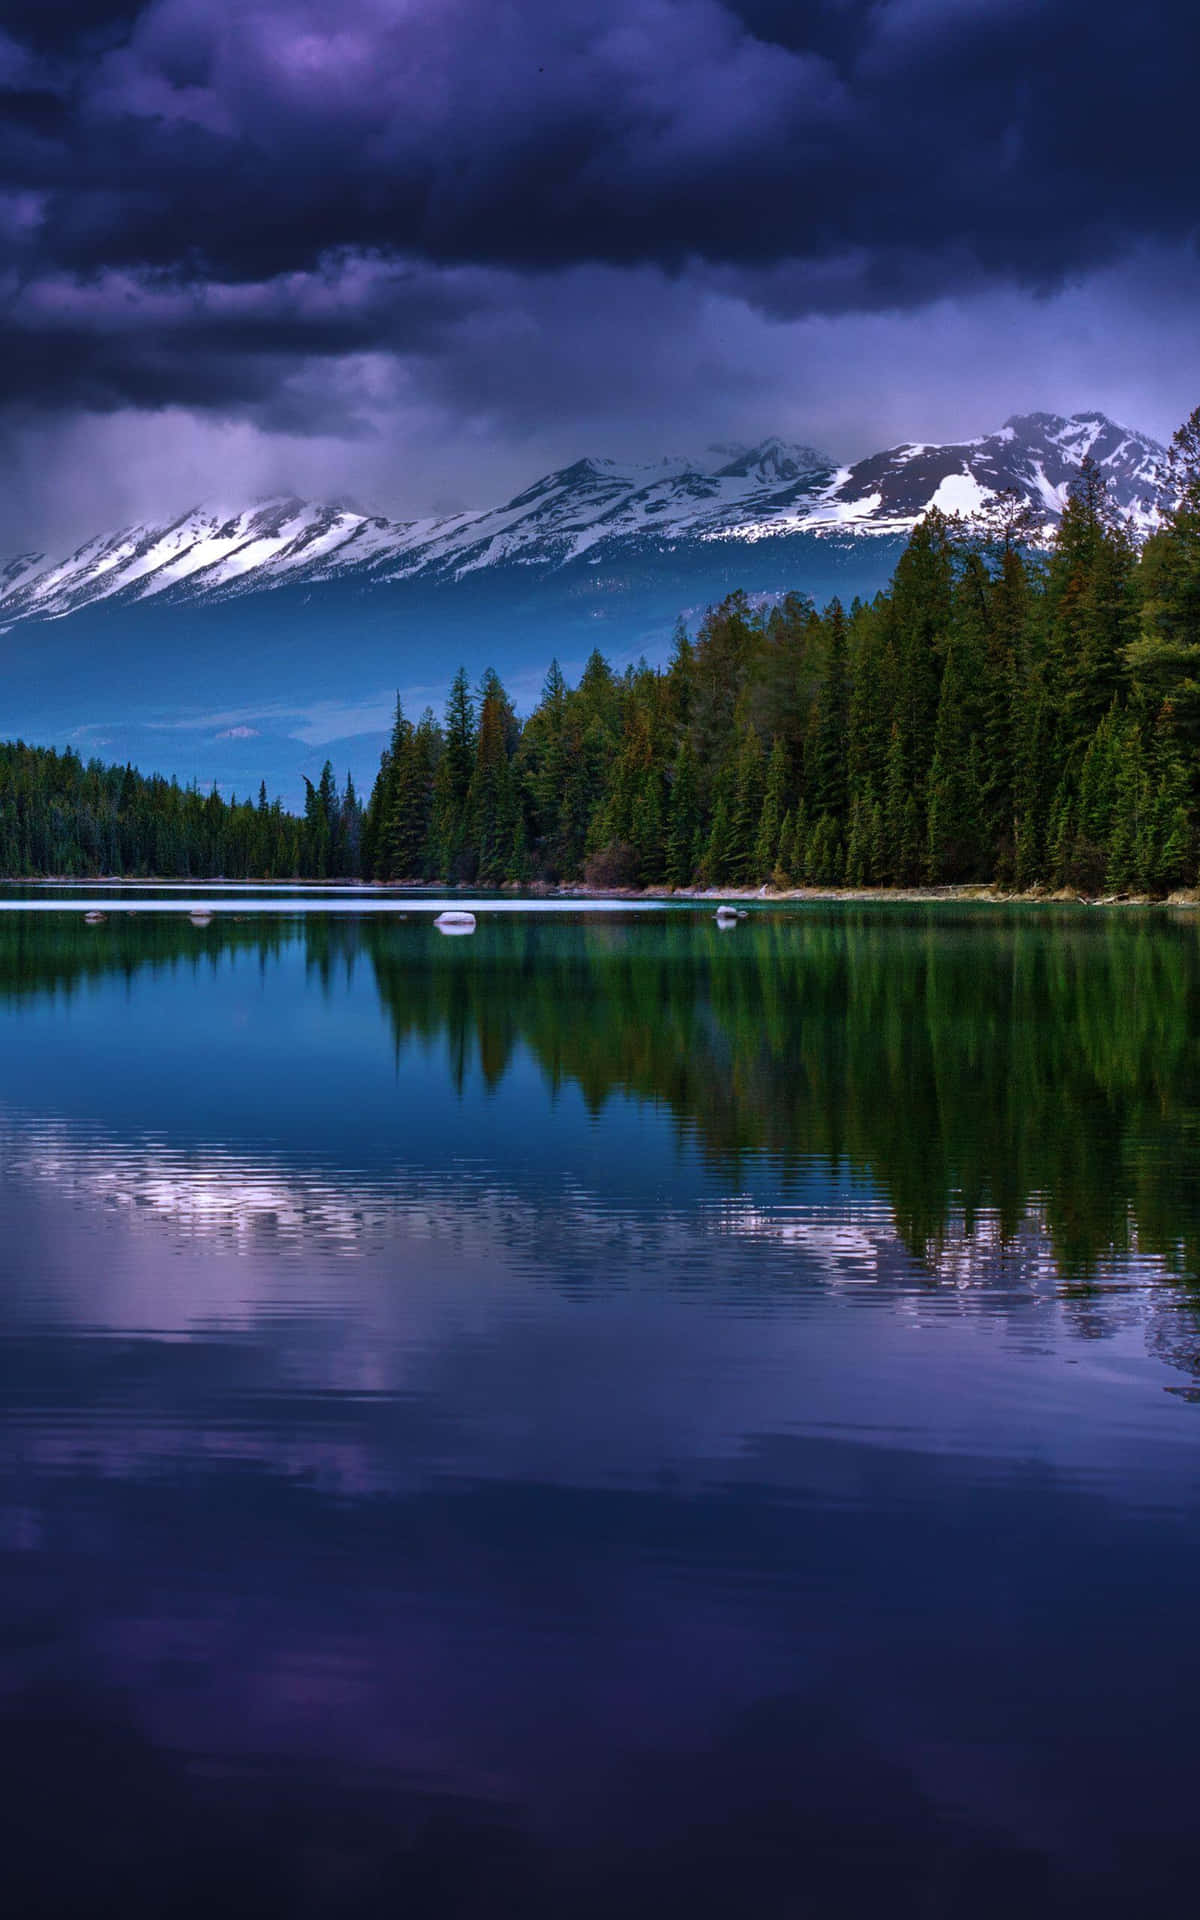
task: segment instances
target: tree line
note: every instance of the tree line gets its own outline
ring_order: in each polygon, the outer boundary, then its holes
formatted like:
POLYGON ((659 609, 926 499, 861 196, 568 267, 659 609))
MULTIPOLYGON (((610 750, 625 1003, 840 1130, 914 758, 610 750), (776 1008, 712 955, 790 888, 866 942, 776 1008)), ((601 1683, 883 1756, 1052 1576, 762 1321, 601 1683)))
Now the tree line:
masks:
POLYGON ((836 600, 821 613, 799 593, 763 609, 736 593, 708 612, 694 639, 680 626, 669 666, 615 672, 597 651, 573 688, 552 664, 539 704, 522 724, 494 672, 473 695, 463 671, 456 676, 441 725, 429 710, 413 724, 400 707, 362 827, 366 877, 485 884, 586 881, 599 886, 853 886, 994 881, 1004 886, 1159 892, 1197 880, 1200 774, 1200 408, 1171 445, 1160 525, 1140 549, 1094 462, 1084 461, 1049 547, 1034 542, 1029 507, 1007 495, 971 524, 931 510, 914 529, 887 591, 847 609, 836 600))
POLYGON ((553 663, 537 705, 523 722, 494 671, 474 690, 460 669, 442 717, 397 714, 368 805, 362 809, 350 778, 340 792, 329 764, 295 816, 261 792, 257 804, 45 750, 0 746, 0 871, 9 875, 105 873, 243 877, 342 877, 487 886, 585 883, 603 887, 903 886, 978 881, 1009 887, 1157 893, 1196 882, 1200 826, 1200 407, 1174 437, 1162 483, 1161 522, 1141 547, 1109 498, 1102 470, 1085 459, 1048 547, 1019 497, 1003 495, 971 524, 930 510, 913 531, 887 590, 870 601, 818 608, 797 592, 765 608, 736 593, 708 612, 694 637, 679 626, 668 666, 615 670, 595 651, 573 687, 553 663))
POLYGON ((328 761, 317 784, 306 781, 306 804, 302 817, 287 811, 278 800, 269 801, 264 783, 256 802, 222 798, 221 794, 91 759, 86 762, 70 748, 62 752, 17 743, 0 745, 0 875, 17 878, 53 875, 72 878, 102 875, 245 879, 357 877, 361 871, 360 846, 362 812, 351 777, 340 791, 328 761))

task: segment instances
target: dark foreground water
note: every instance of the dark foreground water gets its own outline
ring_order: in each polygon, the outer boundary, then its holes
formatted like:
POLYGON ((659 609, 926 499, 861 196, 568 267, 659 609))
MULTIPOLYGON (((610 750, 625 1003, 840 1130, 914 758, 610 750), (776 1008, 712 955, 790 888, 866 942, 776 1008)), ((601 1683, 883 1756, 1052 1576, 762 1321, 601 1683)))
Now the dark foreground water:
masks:
POLYGON ((1200 923, 1193 917, 906 909, 773 909, 720 933, 707 912, 482 916, 475 936, 445 940, 423 915, 257 914, 250 900, 199 928, 181 913, 0 912, 0 1855, 6 1912, 556 1917, 1133 1915, 1190 1904, 1200 1866, 1195 1754, 1200 1675, 1200 923))

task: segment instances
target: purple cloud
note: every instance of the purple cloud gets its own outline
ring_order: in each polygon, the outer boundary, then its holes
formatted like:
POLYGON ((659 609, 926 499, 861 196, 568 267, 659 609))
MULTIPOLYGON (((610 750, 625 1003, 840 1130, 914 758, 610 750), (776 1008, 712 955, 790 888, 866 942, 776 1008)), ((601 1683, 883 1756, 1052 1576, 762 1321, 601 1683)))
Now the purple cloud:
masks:
MULTIPOLYGON (((1085 0, 806 0, 407 0, 346 0, 334 11, 314 0, 63 0, 53 7, 12 0, 0 45, 0 428, 27 435, 39 421, 119 416, 243 423, 286 440, 390 438, 396 472, 413 446, 429 470, 428 493, 464 490, 427 450, 440 441, 480 452, 502 437, 512 479, 548 463, 531 447, 615 429, 656 451, 691 419, 695 434, 767 430, 806 406, 802 434, 820 439, 830 380, 855 386, 861 438, 873 444, 880 414, 925 385, 910 317, 947 303, 979 322, 977 394, 1024 381, 1026 345, 1002 336, 1016 294, 1022 339, 1053 330, 1046 304, 1135 277, 1145 259, 1167 264, 1108 355, 1152 367, 1197 270, 1188 88, 1200 49, 1200 16, 1182 0, 1149 0, 1137 14, 1085 0), (864 361, 855 343, 878 320, 896 343, 864 361), (825 319, 845 329, 840 363, 820 329, 825 319)), ((1195 399, 1181 390, 1150 424, 1162 429, 1195 399)), ((914 400, 901 432, 929 431, 914 400)), ((965 426, 992 424, 981 399, 965 426)))

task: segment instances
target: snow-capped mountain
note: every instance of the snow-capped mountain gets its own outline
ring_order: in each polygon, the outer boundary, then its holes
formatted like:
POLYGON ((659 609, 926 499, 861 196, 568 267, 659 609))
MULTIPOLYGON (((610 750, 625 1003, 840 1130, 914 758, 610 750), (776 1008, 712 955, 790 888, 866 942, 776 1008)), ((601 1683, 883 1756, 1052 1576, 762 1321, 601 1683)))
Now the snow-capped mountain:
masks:
POLYGON ((39 556, 22 556, 0 571, 0 624, 27 617, 58 617, 102 600, 219 599, 276 586, 356 578, 365 585, 416 578, 454 579, 500 563, 556 567, 616 543, 704 535, 773 513, 788 513, 832 472, 832 462, 815 450, 771 440, 754 449, 715 448, 707 462, 665 461, 647 467, 586 458, 541 479, 501 507, 400 523, 341 504, 313 504, 294 497, 269 498, 233 511, 211 506, 197 507, 167 524, 130 527, 91 539, 64 559, 47 567, 39 556))
POLYGON ((754 447, 714 446, 701 458, 642 466, 586 459, 546 476, 502 506, 436 519, 396 522, 341 499, 318 504, 291 497, 196 508, 170 520, 97 535, 63 558, 27 553, 0 564, 0 738, 20 736, 246 792, 262 779, 296 803, 303 771, 315 776, 327 751, 364 784, 373 776, 397 687, 409 713, 440 704, 460 662, 473 677, 495 666, 520 707, 532 705, 551 657, 571 677, 597 645, 618 666, 642 656, 663 661, 679 613, 693 626, 705 607, 738 587, 765 601, 796 588, 819 602, 873 593, 888 581, 909 530, 929 505, 969 514, 1000 489, 1020 491, 1048 528, 1057 517, 1079 460, 1089 451, 1106 472, 1114 500, 1143 528, 1160 447, 1098 415, 1033 415, 961 445, 902 445, 841 468, 814 449, 773 440, 754 447))
POLYGON ((60 618, 101 602, 128 607, 153 600, 166 605, 213 603, 287 586, 317 588, 333 580, 366 588, 419 580, 428 584, 457 582, 486 569, 520 567, 545 573, 642 561, 697 542, 750 545, 802 535, 864 539, 905 534, 930 506, 970 515, 1001 490, 1014 489, 1031 501, 1047 525, 1057 518, 1080 460, 1089 452, 1107 473, 1113 497, 1140 527, 1148 523, 1148 502, 1162 448, 1098 415, 1013 417, 1000 431, 954 446, 902 445, 842 468, 814 449, 771 440, 752 448, 717 446, 702 460, 667 460, 649 467, 586 459, 546 476, 501 507, 399 523, 340 502, 320 505, 285 496, 236 508, 198 507, 165 524, 136 526, 97 536, 57 562, 26 553, 0 567, 0 631, 24 620, 60 618))
POLYGON ((1047 529, 1056 524, 1083 459, 1090 456, 1106 475, 1110 496, 1136 532, 1145 532, 1153 523, 1158 469, 1166 454, 1162 446, 1140 433, 1118 426, 1099 413, 1063 416, 1038 413, 1010 418, 999 431, 962 443, 945 445, 906 444, 870 457, 841 472, 807 525, 814 528, 826 514, 829 524, 875 532, 907 532, 930 507, 969 518, 1000 492, 1013 491, 1030 503, 1047 529))

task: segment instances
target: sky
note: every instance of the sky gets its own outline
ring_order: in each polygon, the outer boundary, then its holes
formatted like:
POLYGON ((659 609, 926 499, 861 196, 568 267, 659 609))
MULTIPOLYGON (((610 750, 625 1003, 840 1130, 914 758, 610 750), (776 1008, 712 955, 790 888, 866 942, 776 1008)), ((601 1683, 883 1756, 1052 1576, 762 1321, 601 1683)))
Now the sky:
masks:
POLYGON ((0 552, 60 546, 117 523, 286 488, 402 516, 491 504, 582 453, 646 459, 779 433, 849 459, 903 439, 946 440, 992 429, 1017 410, 1098 408, 1164 439, 1200 399, 1200 216, 1191 96, 1200 62, 1200 8, 1184 0, 615 0, 30 0, 4 0, 0 50, 0 552))

